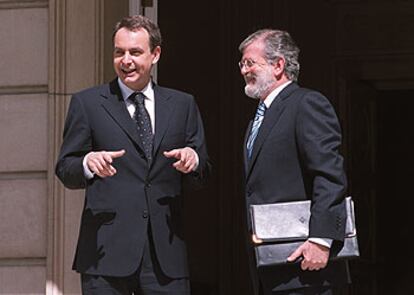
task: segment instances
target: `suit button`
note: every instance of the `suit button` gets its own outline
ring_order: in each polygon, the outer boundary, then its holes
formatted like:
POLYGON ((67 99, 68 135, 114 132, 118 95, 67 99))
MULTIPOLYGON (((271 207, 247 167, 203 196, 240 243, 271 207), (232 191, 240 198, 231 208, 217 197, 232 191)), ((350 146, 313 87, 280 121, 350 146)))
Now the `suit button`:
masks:
POLYGON ((151 187, 151 183, 150 182, 146 182, 145 187, 146 188, 150 188, 151 187))
POLYGON ((148 211, 146 210, 144 210, 142 216, 144 218, 148 218, 148 211))

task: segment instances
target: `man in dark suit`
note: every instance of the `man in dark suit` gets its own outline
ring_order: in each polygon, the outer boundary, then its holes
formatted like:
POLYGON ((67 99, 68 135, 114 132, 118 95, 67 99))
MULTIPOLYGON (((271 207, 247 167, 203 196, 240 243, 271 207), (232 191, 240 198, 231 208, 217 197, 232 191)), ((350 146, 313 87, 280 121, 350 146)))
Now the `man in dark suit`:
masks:
POLYGON ((341 131, 334 109, 328 100, 318 92, 299 87, 296 82, 299 72, 299 49, 289 34, 283 31, 266 29, 257 31, 245 39, 239 47, 242 57, 239 66, 246 83, 245 90, 246 95, 260 101, 254 120, 250 124, 247 130, 244 148, 245 176, 245 195, 246 205, 272 203, 312 199, 311 218, 309 228, 310 238, 301 245, 287 260, 294 262, 300 257, 302 262, 284 266, 255 269, 254 263, 253 244, 262 242, 253 236, 250 251, 252 276, 256 294, 277 294, 333 294, 330 286, 347 282, 348 278, 346 264, 327 262, 332 247, 340 246, 344 238, 345 218, 344 196, 346 188, 346 179, 343 168, 343 160, 338 151, 341 141, 341 131))
POLYGON ((205 180, 209 172, 209 166, 202 121, 196 104, 192 96, 183 92, 158 86, 152 82, 150 71, 160 58, 161 48, 161 36, 158 26, 143 16, 124 17, 115 27, 113 38, 113 64, 118 77, 108 84, 84 90, 72 96, 64 129, 64 138, 56 167, 56 174, 66 187, 72 189, 86 188, 85 201, 76 253, 73 268, 81 273, 82 294, 141 294, 145 295, 160 294, 190 294, 186 248, 183 234, 182 213, 182 185, 184 178, 200 183, 205 180))

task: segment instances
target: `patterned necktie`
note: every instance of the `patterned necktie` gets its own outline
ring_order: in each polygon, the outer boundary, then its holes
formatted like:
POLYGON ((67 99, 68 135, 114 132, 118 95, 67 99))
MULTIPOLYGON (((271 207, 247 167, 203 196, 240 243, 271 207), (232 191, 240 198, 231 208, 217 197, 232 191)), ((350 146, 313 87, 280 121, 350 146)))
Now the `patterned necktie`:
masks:
POLYGON ((264 115, 266 110, 266 106, 263 101, 261 101, 258 106, 256 112, 250 133, 247 143, 247 154, 249 159, 250 159, 252 154, 254 142, 256 138, 261 124, 264 118, 264 115))
POLYGON ((151 161, 152 156, 153 142, 153 136, 150 117, 145 107, 144 101, 146 97, 143 93, 139 92, 137 93, 133 93, 129 98, 135 106, 135 111, 133 117, 137 125, 138 133, 143 145, 145 155, 148 161, 151 161))

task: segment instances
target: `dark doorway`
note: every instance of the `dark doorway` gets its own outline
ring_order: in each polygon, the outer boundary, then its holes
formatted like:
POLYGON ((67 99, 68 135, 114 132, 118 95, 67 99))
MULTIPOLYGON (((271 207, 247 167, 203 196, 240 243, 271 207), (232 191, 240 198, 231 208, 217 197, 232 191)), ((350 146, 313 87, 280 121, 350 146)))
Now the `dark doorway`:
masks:
POLYGON ((351 262, 351 272, 353 279, 353 283, 348 294, 387 295, 414 294, 414 285, 409 281, 413 274, 411 264, 414 258, 409 239, 414 224, 412 220, 414 204, 413 183, 414 155, 414 133, 411 129, 414 124, 414 90, 379 90, 370 83, 362 81, 353 81, 348 84, 347 105, 348 116, 346 121, 347 155, 348 164, 349 192, 354 198, 356 207, 356 218, 361 255, 360 259, 351 262))
POLYGON ((251 294, 242 228, 244 211, 241 152, 244 130, 254 111, 254 105, 244 97, 243 82, 237 66, 240 56, 237 47, 248 34, 262 27, 272 27, 288 30, 297 41, 301 51, 301 67, 300 84, 326 93, 335 105, 344 128, 344 152, 349 182, 349 192, 354 198, 361 254, 361 259, 351 262, 353 285, 342 293, 349 295, 410 294, 404 284, 412 258, 408 235, 401 232, 409 220, 412 202, 410 193, 412 158, 411 113, 414 90, 379 91, 401 78, 413 80, 412 62, 413 41, 408 32, 413 6, 403 4, 407 1, 363 1, 276 1, 272 0, 254 1, 235 0, 223 1, 202 1, 195 6, 192 0, 179 1, 159 1, 159 23, 164 36, 162 57, 159 66, 158 77, 161 85, 180 89, 194 94, 203 117, 210 156, 213 163, 213 177, 207 189, 188 198, 187 206, 190 265, 194 294, 247 295, 251 294), (390 27, 386 21, 389 14, 399 21, 390 27))
POLYGON ((361 81, 350 83, 348 111, 349 111, 348 126, 349 149, 348 153, 349 163, 348 167, 349 191, 356 199, 356 213, 361 253, 361 259, 350 264, 354 282, 351 294, 393 295, 406 294, 412 294, 414 290, 414 285, 409 281, 413 273, 411 263, 414 259, 414 255, 411 249, 409 239, 413 223, 412 219, 414 204, 414 195, 412 191, 414 159, 414 133, 411 129, 414 124, 414 90, 385 90, 379 91, 370 85, 361 81))
POLYGON ((413 189, 414 177, 414 133, 412 129, 414 125, 414 90, 396 90, 391 91, 380 91, 377 103, 377 155, 378 179, 376 192, 378 196, 377 211, 378 284, 378 294, 414 294, 414 286, 411 281, 413 273, 412 266, 414 255, 410 245, 410 238, 413 231, 414 197, 413 189))

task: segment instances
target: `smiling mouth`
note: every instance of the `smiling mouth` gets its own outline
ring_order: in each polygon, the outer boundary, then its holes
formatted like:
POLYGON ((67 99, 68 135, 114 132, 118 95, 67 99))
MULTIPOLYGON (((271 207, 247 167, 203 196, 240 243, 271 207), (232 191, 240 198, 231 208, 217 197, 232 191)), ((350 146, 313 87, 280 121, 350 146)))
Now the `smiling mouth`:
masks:
POLYGON ((245 78, 245 82, 248 84, 254 83, 256 80, 254 76, 246 76, 245 78))
POLYGON ((128 75, 136 71, 134 70, 136 69, 129 69, 121 68, 121 70, 124 74, 128 75))

